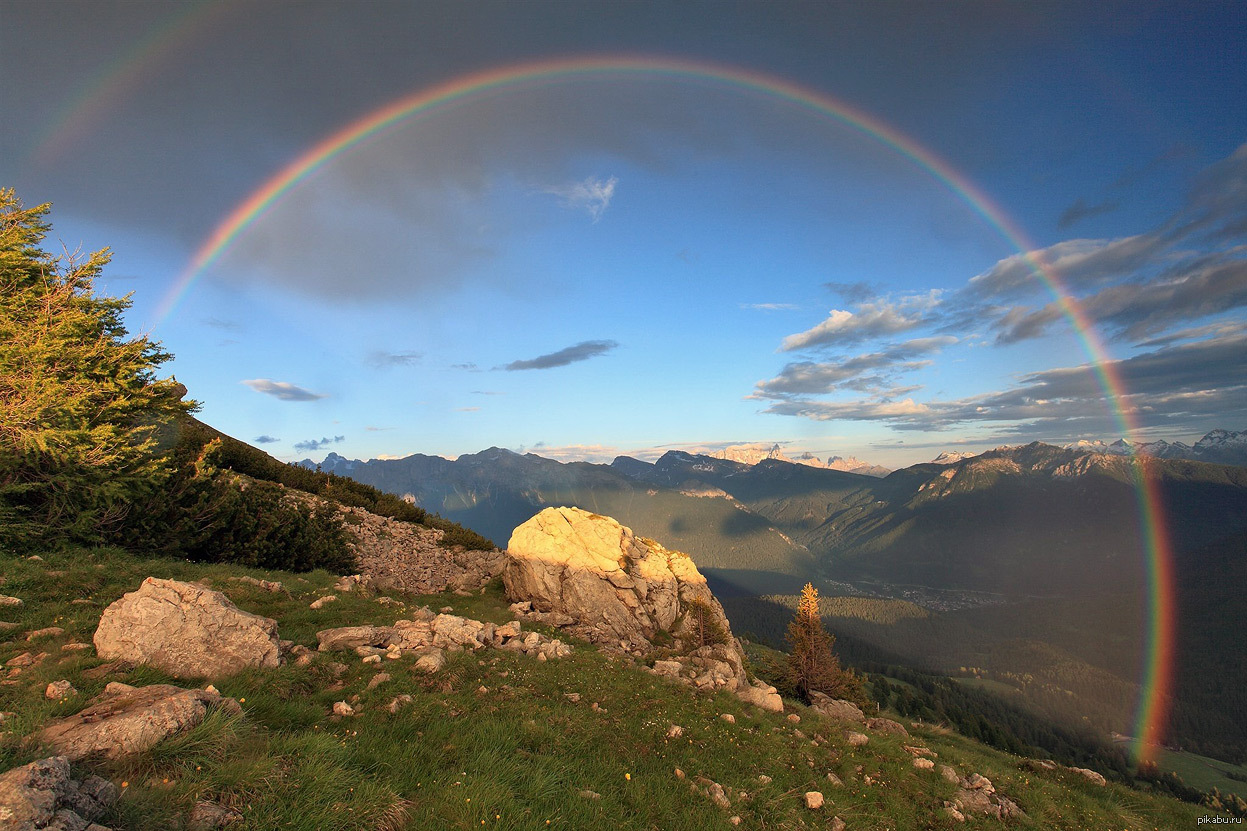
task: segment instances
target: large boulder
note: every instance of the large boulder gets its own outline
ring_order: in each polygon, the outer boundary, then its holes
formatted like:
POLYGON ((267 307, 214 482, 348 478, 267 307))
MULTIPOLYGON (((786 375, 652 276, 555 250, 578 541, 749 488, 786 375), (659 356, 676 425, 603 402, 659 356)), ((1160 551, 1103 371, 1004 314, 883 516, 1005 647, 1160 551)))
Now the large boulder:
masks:
POLYGON ((0 776, 0 827, 13 831, 35 831, 39 829, 83 829, 87 831, 108 831, 104 827, 90 822, 117 798, 118 792, 113 784, 97 776, 89 776, 80 782, 72 778, 69 761, 64 755, 44 759, 10 770, 0 776))
POLYGON ((137 591, 128 593, 105 610, 93 639, 100 658, 155 666, 177 677, 218 677, 231 675, 249 667, 277 667, 281 660, 276 621, 240 610, 223 594, 195 584, 148 577, 137 591))
POLYGON ((38 734, 40 742, 51 746, 56 752, 72 761, 98 755, 114 759, 145 751, 167 738, 192 728, 201 723, 211 708, 222 708, 229 712, 242 712, 237 701, 206 690, 184 689, 170 685, 154 685, 138 688, 114 682, 86 708, 75 715, 55 721, 38 734))
POLYGON ((508 562, 502 573, 508 596, 513 601, 530 601, 536 611, 565 613, 587 629, 592 640, 648 650, 659 631, 692 641, 694 626, 719 638, 730 637, 728 620, 690 557, 638 536, 615 520, 576 508, 547 508, 515 529, 508 545, 508 562))

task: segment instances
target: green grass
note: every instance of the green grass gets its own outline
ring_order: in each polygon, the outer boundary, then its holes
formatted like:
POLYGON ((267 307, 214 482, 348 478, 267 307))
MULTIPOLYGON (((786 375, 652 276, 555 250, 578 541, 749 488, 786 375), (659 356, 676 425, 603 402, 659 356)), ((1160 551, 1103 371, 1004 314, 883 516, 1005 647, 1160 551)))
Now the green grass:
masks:
MULTIPOLYGON (((934 773, 915 769, 901 743, 926 745, 963 774, 981 772, 1028 813, 1015 827, 1033 829, 1119 828, 1134 831, 1190 827, 1208 810, 1114 785, 1097 789, 1075 775, 1030 772, 1017 759, 938 728, 917 727, 909 740, 875 734, 864 748, 848 747, 841 726, 794 704, 800 724, 749 707, 728 694, 706 696, 655 678, 631 663, 578 643, 572 657, 545 662, 500 649, 456 654, 437 675, 424 675, 406 658, 374 668, 348 653, 317 655, 310 666, 248 671, 214 683, 223 693, 242 700, 242 716, 215 714, 198 727, 126 762, 83 765, 125 785, 120 803, 100 822, 119 830, 176 828, 197 800, 212 799, 242 812, 246 829, 594 829, 723 829, 731 815, 742 816, 742 828, 792 829, 824 827, 831 813, 841 816, 852 829, 960 829, 941 809, 956 789, 934 773), (723 785, 733 803, 723 811, 689 786, 700 775, 723 785), (830 804, 817 815, 803 808, 801 794, 820 789, 830 804), (352 700, 359 715, 343 720, 330 715, 333 702, 352 700), (400 692, 413 696, 412 703, 394 715, 384 706, 400 692), (377 670, 391 674, 391 680, 367 690, 377 670), (679 739, 666 738, 671 723, 685 728, 679 739), (846 786, 834 789, 825 776, 837 774, 846 786), (721 712, 735 715, 735 725, 719 719, 721 712), (339 678, 330 664, 347 666, 339 678)), ((27 604, 2 616, 21 625, 0 637, 0 663, 29 648, 24 632, 54 624, 67 632, 37 645, 50 656, 0 689, 0 710, 14 712, 0 741, 0 770, 47 755, 26 739, 52 718, 73 713, 112 679, 141 685, 171 679, 143 668, 92 678, 84 673, 101 663, 92 650, 65 654, 59 647, 70 640, 89 642, 102 608, 149 575, 210 580, 244 609, 278 618, 282 637, 312 646, 319 628, 366 622, 391 622, 421 603, 497 622, 510 618, 499 586, 468 597, 451 594, 401 599, 405 606, 384 606, 368 595, 346 594, 318 611, 306 607, 336 579, 325 572, 297 575, 138 558, 112 549, 45 555, 45 561, 0 560, 3 593, 21 596, 27 604), (83 695, 62 704, 42 700, 43 686, 61 677, 70 679, 83 695), (284 582, 290 593, 273 594, 226 578, 246 573, 284 582)))
POLYGON ((1204 791, 1211 791, 1214 787, 1223 792, 1235 794, 1247 800, 1247 765, 1238 765, 1188 752, 1161 750, 1157 762, 1161 768, 1178 774, 1186 784, 1204 791), (1242 778, 1237 779, 1230 777, 1230 773, 1242 778))

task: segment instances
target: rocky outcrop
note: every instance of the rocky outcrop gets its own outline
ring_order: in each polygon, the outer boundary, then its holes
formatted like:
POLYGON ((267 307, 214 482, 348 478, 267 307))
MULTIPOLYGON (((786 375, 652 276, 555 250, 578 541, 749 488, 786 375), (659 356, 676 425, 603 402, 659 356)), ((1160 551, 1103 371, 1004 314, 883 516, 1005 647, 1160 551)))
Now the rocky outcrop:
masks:
POLYGON ((640 537, 614 520, 576 508, 547 508, 515 529, 509 542, 503 578, 511 601, 529 601, 538 612, 566 614, 591 641, 645 652, 653 647, 652 639, 662 631, 685 641, 715 641, 731 636, 727 619, 690 557, 640 537))
MULTIPOLYGON (((950 808, 963 815, 967 813, 977 813, 1003 820, 1026 815, 1014 801, 996 792, 993 784, 988 778, 973 773, 959 781, 959 788, 955 798, 951 804, 946 803, 945 807, 950 808)), ((953 811, 948 812, 955 817, 953 811)))
POLYGON ((277 625, 274 620, 239 610, 224 594, 195 584, 148 577, 137 591, 128 593, 105 610, 93 639, 100 658, 155 666, 177 677, 218 677, 230 675, 249 667, 277 667, 281 661, 277 625))
POLYGON ((654 651, 657 641, 673 647, 651 670, 707 691, 726 689, 761 707, 782 712, 782 701, 772 686, 749 682, 740 645, 732 636, 727 618, 690 557, 638 536, 615 520, 575 508, 547 508, 515 529, 510 539, 503 577, 508 597, 533 617, 541 616, 544 621, 569 620, 569 631, 590 641, 640 656, 654 651))
POLYGON ((541 660, 564 657, 573 651, 570 645, 536 632, 523 632, 519 621, 512 621, 501 626, 449 614, 436 614, 426 609, 419 609, 412 619, 397 620, 392 626, 355 626, 324 630, 317 633, 320 651, 353 651, 359 656, 380 655, 395 659, 408 655, 415 655, 417 668, 432 672, 438 671, 445 663, 444 652, 481 649, 486 647, 508 649, 536 656, 541 660))
POLYGON ((154 685, 138 688, 113 681, 89 706, 73 716, 55 721, 38 734, 40 741, 71 761, 97 755, 115 759, 145 751, 167 738, 192 728, 202 722, 210 709, 219 707, 229 712, 241 712, 238 702, 206 690, 184 689, 170 685, 154 685))
POLYGON ((68 758, 56 756, 29 763, 0 775, 0 826, 8 831, 35 831, 41 829, 68 831, 107 831, 106 827, 90 822, 118 797, 116 786, 97 776, 89 776, 81 781, 72 778, 68 758))
POLYGON ((852 702, 840 699, 834 699, 818 691, 810 691, 810 708, 824 716, 838 720, 865 723, 866 717, 860 708, 852 702))

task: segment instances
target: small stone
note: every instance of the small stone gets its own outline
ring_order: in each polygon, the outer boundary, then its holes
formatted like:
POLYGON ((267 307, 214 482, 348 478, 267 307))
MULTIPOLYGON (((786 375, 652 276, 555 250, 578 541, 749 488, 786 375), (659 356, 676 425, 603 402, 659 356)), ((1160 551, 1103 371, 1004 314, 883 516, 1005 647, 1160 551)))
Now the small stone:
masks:
POLYGON ((83 598, 76 598, 70 601, 71 605, 90 605, 93 601, 83 598))
POLYGON ((387 706, 387 710, 392 714, 397 714, 400 709, 414 700, 412 696, 408 694, 400 694, 391 700, 387 706))
POLYGON ((868 743, 869 737, 861 733, 853 731, 848 731, 846 734, 846 739, 849 745, 855 747, 863 746, 868 743))
MULTIPOLYGON (((576 692, 566 693, 563 696, 573 703, 577 703, 582 699, 580 694, 576 692)), ((506 676, 508 673, 503 671, 502 675, 506 676)))
POLYGON ((90 644, 78 642, 71 642, 62 645, 62 651, 80 651, 92 648, 90 644))
POLYGON ((831 821, 829 825, 829 831, 845 831, 846 825, 845 821, 836 815, 831 821))
POLYGON ((833 772, 827 772, 827 779, 834 787, 844 787, 843 781, 833 772))
POLYGON ((721 784, 713 781, 709 786, 708 791, 708 795, 712 802, 717 806, 724 809, 731 807, 731 804, 727 797, 721 784))
POLYGON ((787 721, 791 723, 796 724, 801 721, 801 717, 798 714, 792 713, 786 716, 787 721))
POLYGON ((59 636, 64 634, 64 628, 53 626, 32 631, 27 635, 26 640, 29 641, 44 637, 52 637, 59 636))
POLYGON ((339 701, 334 703, 333 708, 333 712, 335 715, 347 717, 355 715, 355 710, 350 704, 345 701, 339 701))
POLYGON ((582 798, 596 800, 600 800, 601 796, 600 794, 591 790, 582 790, 578 793, 582 798))
POLYGON ((925 770, 932 770, 936 764, 933 760, 923 757, 918 757, 913 760, 913 766, 918 769, 925 770))
POLYGON ((943 779, 951 783, 955 783, 959 782, 960 778, 955 769, 948 765, 942 764, 938 766, 938 772, 943 779))
POLYGON ((243 815, 236 810, 211 802, 197 802, 187 820, 187 831, 214 831, 219 828, 229 826, 243 819, 243 815))
POLYGON ((214 685, 210 684, 204 688, 204 691, 209 693, 213 695, 220 695, 219 691, 214 685))
POLYGON ((453 606, 443 606, 439 611, 443 614, 448 614, 453 612, 454 610, 453 606))
POLYGON ((681 780, 686 778, 685 772, 678 767, 674 769, 674 773, 677 779, 681 779, 681 780))
POLYGON ((0 633, 11 631, 19 627, 17 623, 8 622, 4 621, 0 621, 0 633))
POLYGON ((30 561, 41 562, 44 560, 40 555, 31 555, 26 558, 30 561))
POLYGON ((809 791, 804 794, 804 802, 807 809, 813 810, 817 810, 822 808, 824 804, 824 797, 822 793, 817 791, 809 791))
POLYGON ((730 724, 734 724, 736 720, 733 714, 728 713, 720 714, 720 718, 724 721, 730 724))
POLYGON ((373 654, 367 656, 362 659, 363 663, 370 664, 380 664, 382 660, 381 655, 377 654, 373 654))
POLYGON ((48 684, 45 690, 45 698, 51 700, 58 701, 76 695, 77 691, 68 680, 59 680, 48 684))
POLYGON ((742 818, 739 816, 731 816, 728 821, 731 825, 735 826, 739 826, 742 822, 742 818))
POLYGON ((1094 784, 1103 787, 1107 784, 1104 776, 1097 772, 1092 770, 1083 768, 1071 767, 1070 771, 1082 776, 1094 784))
POLYGON ((39 659, 30 652, 25 652, 18 655, 6 662, 5 666, 11 668, 24 668, 38 663, 39 659))
POLYGON ((20 599, 15 597, 0 595, 0 607, 19 607, 23 605, 23 601, 20 599))
POLYGON ((375 675, 369 682, 367 686, 369 690, 374 689, 381 684, 390 681, 391 677, 388 673, 380 672, 375 675))
POLYGON ((684 731, 681 725, 671 724, 665 736, 669 739, 678 738, 683 736, 684 731))
POLYGON ((761 774, 758 777, 758 781, 762 784, 769 784, 774 780, 769 775, 761 774))
POLYGON ((433 647, 419 651, 415 664, 415 668, 425 672, 434 673, 439 671, 445 667, 447 661, 443 650, 433 647))
POLYGON ((489 691, 487 687, 481 684, 476 691, 478 695, 483 695, 488 694, 489 691))
POLYGON ((336 602, 337 598, 335 595, 326 595, 316 600, 309 604, 309 608, 314 609, 320 609, 328 603, 336 602))

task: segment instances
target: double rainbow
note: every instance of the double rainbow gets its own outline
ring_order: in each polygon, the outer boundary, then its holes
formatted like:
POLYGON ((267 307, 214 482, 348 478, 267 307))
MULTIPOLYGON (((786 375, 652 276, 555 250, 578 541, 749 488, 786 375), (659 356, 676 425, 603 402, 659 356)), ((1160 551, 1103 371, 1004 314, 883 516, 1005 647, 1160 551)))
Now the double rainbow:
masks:
MULTIPOLYGON (((865 134, 910 160, 958 195, 1024 257, 1035 276, 1048 287, 1085 347, 1123 436, 1137 436, 1137 424, 1125 401, 1125 386, 1092 325, 1063 286, 1060 279, 1014 222, 981 190, 936 155, 873 116, 821 92, 763 73, 699 61, 630 56, 626 57, 579 57, 523 63, 469 74, 418 91, 374 111, 326 137, 265 182, 228 214, 201 246, 162 301, 156 315, 157 324, 167 316, 198 279, 246 229, 303 180, 341 154, 368 139, 435 114, 446 107, 490 93, 592 78, 643 77, 709 83, 782 101, 865 134)), ((1148 475, 1146 459, 1134 457, 1133 473, 1145 549, 1148 597, 1144 664, 1133 751, 1143 759, 1160 744, 1166 719, 1171 682, 1175 620, 1172 560, 1156 479, 1148 475)))

